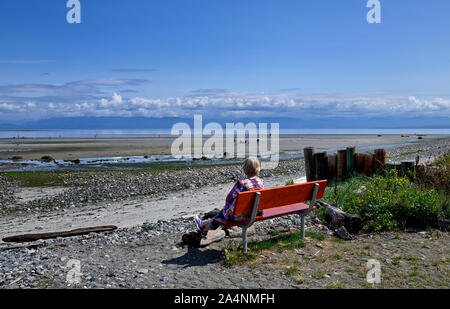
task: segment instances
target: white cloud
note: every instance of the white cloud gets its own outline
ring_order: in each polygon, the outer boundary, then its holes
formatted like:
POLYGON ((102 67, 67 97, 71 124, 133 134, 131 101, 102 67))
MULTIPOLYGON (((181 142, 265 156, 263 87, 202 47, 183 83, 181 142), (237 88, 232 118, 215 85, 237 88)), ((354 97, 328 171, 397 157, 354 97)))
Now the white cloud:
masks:
POLYGON ((103 98, 100 100, 100 107, 104 108, 115 107, 116 107, 122 104, 122 97, 118 94, 114 92, 111 99, 112 100, 108 100, 103 98))
POLYGON ((13 104, 5 103, 0 103, 0 109, 8 111, 11 111, 19 109, 20 107, 13 104))
MULTIPOLYGON (((30 116, 42 118, 72 116, 133 116, 156 117, 192 117, 193 114, 200 113, 207 117, 312 117, 316 118, 325 117, 364 117, 387 116, 418 116, 422 115, 450 117, 450 100, 446 98, 420 98, 416 96, 397 96, 375 93, 300 94, 291 92, 279 93, 241 93, 226 91, 214 91, 181 97, 159 98, 134 97, 128 98, 121 96, 120 91, 116 91, 110 96, 98 96, 81 94, 74 96, 25 97, 0 96, 0 109, 7 118, 9 114, 15 113, 15 117, 25 118, 30 116), (24 110, 23 114, 17 112, 24 110)), ((96 83, 107 84, 104 80, 97 80, 96 83)))

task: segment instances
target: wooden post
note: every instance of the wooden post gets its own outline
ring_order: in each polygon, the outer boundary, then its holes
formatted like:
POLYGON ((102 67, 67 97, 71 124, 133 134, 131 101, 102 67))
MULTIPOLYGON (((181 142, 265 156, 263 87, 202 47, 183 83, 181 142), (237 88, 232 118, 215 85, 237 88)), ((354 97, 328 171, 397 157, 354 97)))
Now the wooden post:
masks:
POLYGON ((308 148, 304 148, 305 172, 306 171, 307 182, 314 181, 315 179, 314 180, 315 169, 313 157, 314 152, 314 148, 312 147, 306 147, 308 148))
POLYGON ((338 181, 342 181, 345 180, 347 175, 346 170, 346 150, 339 150, 337 156, 337 179, 338 181))
POLYGON ((355 156, 355 169, 356 173, 361 174, 364 172, 364 155, 360 153, 356 153, 355 156))
POLYGON ((327 155, 328 170, 327 174, 328 174, 327 180, 328 178, 328 183, 330 183, 336 179, 337 157, 337 155, 336 154, 332 154, 328 156, 327 155))
POLYGON ((348 147, 346 150, 346 167, 347 175, 348 177, 352 177, 354 175, 355 161, 355 147, 348 147))
POLYGON ((406 176, 411 179, 414 177, 415 167, 415 162, 413 161, 402 161, 401 164, 402 175, 406 176))
POLYGON ((327 162, 326 152, 319 152, 321 153, 316 153, 313 155, 315 168, 315 178, 316 180, 320 180, 327 179, 328 161, 327 162))
POLYGON ((373 155, 369 154, 364 154, 364 174, 369 177, 372 177, 373 173, 373 161, 372 159, 373 155))
POLYGON ((375 152, 374 171, 376 173, 382 168, 386 165, 386 150, 384 149, 376 149, 375 152))

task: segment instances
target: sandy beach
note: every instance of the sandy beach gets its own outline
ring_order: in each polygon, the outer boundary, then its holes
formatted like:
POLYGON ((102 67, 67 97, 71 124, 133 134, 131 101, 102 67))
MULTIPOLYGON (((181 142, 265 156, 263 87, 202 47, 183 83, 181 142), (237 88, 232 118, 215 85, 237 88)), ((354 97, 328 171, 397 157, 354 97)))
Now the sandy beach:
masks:
MULTIPOLYGON (((161 137, 147 137, 136 138, 130 137, 116 138, 112 137, 94 138, 49 138, 0 139, 0 160, 17 156, 27 160, 40 160, 42 156, 49 156, 61 160, 70 160, 82 158, 90 158, 123 156, 170 155, 171 145, 175 138, 168 136, 161 137)), ((369 135, 328 135, 281 135, 279 141, 280 152, 301 151, 306 147, 314 147, 322 151, 330 149, 344 148, 349 146, 364 147, 398 146, 410 142, 422 140, 427 140, 447 137, 447 135, 415 135, 403 134, 380 135, 375 134, 369 135)))

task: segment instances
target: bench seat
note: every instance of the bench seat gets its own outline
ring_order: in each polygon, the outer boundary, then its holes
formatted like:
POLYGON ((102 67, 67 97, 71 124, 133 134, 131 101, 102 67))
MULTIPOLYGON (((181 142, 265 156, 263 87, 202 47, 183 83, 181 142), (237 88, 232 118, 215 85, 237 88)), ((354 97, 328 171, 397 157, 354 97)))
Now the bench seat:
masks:
MULTIPOLYGON (((309 207, 309 205, 302 203, 297 203, 278 207, 275 208, 265 209, 262 216, 256 216, 255 222, 259 221, 266 220, 278 217, 292 214, 301 213, 307 211, 309 207)), ((249 220, 238 221, 222 219, 214 219, 215 222, 227 228, 231 228, 229 227, 244 225, 249 223, 249 220)))
POLYGON ((300 214, 300 221, 302 236, 305 237, 305 217, 315 208, 314 205, 316 198, 322 198, 326 189, 327 179, 317 181, 280 187, 263 189, 260 190, 239 192, 236 199, 233 215, 240 217, 248 218, 247 220, 239 221, 220 219, 214 219, 214 222, 226 228, 237 226, 242 227, 242 240, 244 253, 247 252, 247 229, 252 226, 254 222, 261 221, 292 214, 300 214), (302 203, 309 200, 309 204, 302 203))

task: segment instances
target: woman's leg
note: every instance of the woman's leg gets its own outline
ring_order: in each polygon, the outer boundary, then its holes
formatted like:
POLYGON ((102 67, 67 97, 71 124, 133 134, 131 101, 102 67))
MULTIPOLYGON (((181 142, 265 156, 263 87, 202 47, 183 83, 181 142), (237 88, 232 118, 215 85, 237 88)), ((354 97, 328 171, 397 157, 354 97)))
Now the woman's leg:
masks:
POLYGON ((220 211, 218 215, 216 215, 213 219, 205 220, 201 221, 199 217, 197 216, 194 217, 194 220, 202 232, 202 234, 206 235, 206 233, 210 230, 216 230, 220 225, 214 222, 214 219, 224 219, 224 217, 222 211, 220 211))
POLYGON ((205 227, 205 231, 211 230, 215 230, 221 226, 215 222, 214 219, 224 219, 224 216, 222 211, 220 211, 213 219, 207 220, 206 220, 203 222, 205 227))

